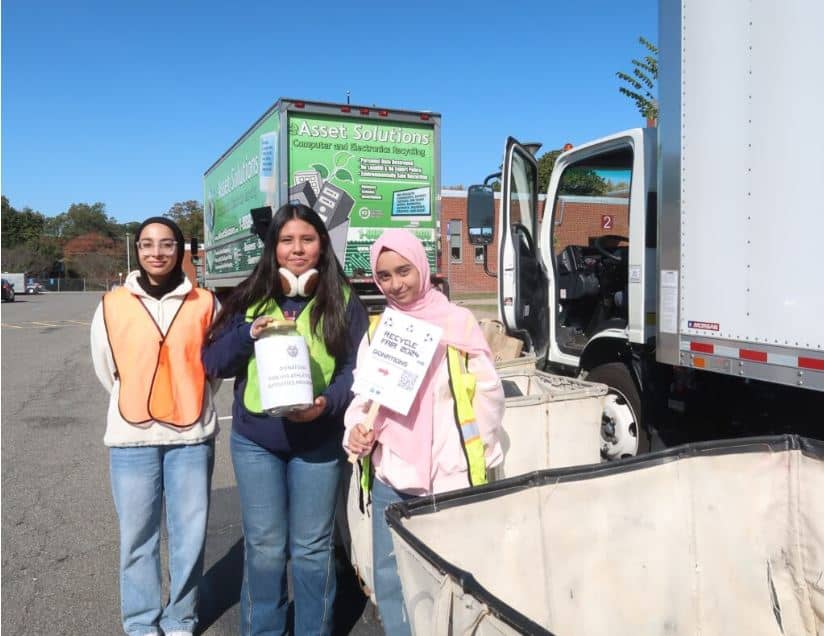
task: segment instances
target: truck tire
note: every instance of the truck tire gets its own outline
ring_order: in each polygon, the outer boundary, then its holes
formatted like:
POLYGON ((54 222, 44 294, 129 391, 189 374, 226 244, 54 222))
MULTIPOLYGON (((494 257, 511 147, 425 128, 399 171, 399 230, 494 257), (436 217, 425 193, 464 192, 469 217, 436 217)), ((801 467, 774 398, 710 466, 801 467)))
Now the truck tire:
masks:
POLYGON ((646 453, 650 451, 650 439, 647 428, 643 425, 640 394, 633 378, 627 366, 619 362, 613 362, 594 367, 585 378, 589 381, 606 384, 609 389, 605 402, 601 433, 601 456, 609 461, 646 453))

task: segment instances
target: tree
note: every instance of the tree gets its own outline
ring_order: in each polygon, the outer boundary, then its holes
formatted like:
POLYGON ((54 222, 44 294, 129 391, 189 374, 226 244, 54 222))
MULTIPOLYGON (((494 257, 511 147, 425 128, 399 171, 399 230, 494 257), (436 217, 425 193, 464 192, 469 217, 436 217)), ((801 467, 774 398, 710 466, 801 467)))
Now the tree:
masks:
POLYGON ((203 222, 203 207, 198 201, 192 200, 181 202, 177 202, 163 215, 174 221, 180 228, 187 240, 196 236, 201 243, 204 237, 203 222))
POLYGON ((537 160, 538 168, 538 191, 541 193, 546 193, 555 162, 557 158, 563 151, 560 148, 555 150, 547 151, 537 160))
POLYGON ((658 116, 658 101, 654 92, 658 76, 658 47, 642 36, 638 40, 647 49, 648 53, 642 60, 632 59, 634 68, 631 74, 618 71, 615 75, 629 86, 619 86, 619 92, 633 100, 641 115, 649 121, 657 122, 658 116))
POLYGON ((116 220, 106 214, 105 204, 98 202, 90 205, 83 203, 73 203, 66 212, 50 219, 46 222, 45 233, 63 239, 68 239, 91 233, 114 239, 120 235, 120 227, 116 220))
MULTIPOLYGON (((599 196, 607 193, 610 188, 610 183, 600 176, 593 168, 582 166, 577 167, 573 165, 565 170, 557 193, 564 195, 599 196)), ((546 192, 556 160, 565 149, 556 149, 544 153, 538 160, 538 190, 541 194, 546 192)))
POLYGON ((12 207, 6 197, 2 195, 2 245, 4 249, 29 243, 38 240, 42 234, 46 221, 46 217, 40 213, 32 210, 26 206, 21 212, 12 207))

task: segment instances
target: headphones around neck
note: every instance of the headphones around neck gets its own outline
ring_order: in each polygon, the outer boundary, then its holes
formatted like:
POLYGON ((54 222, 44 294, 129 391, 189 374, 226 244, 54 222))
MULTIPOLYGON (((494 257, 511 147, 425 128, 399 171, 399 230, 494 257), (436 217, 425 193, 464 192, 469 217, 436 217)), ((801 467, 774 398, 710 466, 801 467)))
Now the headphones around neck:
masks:
POLYGON ((278 271, 281 285, 284 295, 288 297, 300 296, 305 297, 311 296, 314 292, 319 281, 319 273, 317 269, 310 269, 298 276, 282 266, 278 271))

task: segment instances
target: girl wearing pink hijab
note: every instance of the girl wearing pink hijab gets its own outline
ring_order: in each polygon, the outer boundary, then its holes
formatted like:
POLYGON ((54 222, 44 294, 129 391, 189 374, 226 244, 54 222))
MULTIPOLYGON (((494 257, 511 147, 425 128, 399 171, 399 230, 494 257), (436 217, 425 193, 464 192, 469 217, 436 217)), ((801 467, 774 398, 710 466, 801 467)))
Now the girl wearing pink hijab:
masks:
MULTIPOLYGON (((375 593, 385 632, 391 636, 410 634, 410 627, 405 615, 399 577, 384 511, 390 504, 404 499, 467 487, 485 482, 485 469, 498 465, 504 459, 499 436, 504 407, 504 394, 489 347, 473 315, 466 309, 453 304, 430 283, 430 269, 423 246, 418 239, 405 230, 393 229, 385 232, 371 247, 371 262, 374 280, 386 297, 389 307, 443 328, 442 337, 428 372, 408 415, 402 416, 381 406, 372 431, 367 431, 362 424, 369 406, 368 399, 356 396, 346 412, 343 444, 347 451, 362 457, 370 456, 374 474, 372 485, 373 560, 375 593), (452 349, 453 361, 462 360, 462 380, 471 399, 470 413, 474 415, 475 427, 455 420, 466 419, 466 407, 456 408, 456 383, 449 381, 456 368, 450 369, 448 349, 452 349)), ((368 353, 368 334, 361 343, 358 355, 358 367, 368 353)))

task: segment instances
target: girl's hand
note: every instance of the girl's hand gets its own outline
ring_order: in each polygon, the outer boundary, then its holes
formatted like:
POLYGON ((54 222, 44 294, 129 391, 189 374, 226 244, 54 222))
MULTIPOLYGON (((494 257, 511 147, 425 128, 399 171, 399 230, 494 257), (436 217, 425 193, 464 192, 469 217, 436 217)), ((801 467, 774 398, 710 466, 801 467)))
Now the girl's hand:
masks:
POLYGON ((366 430, 363 423, 359 423, 349 432, 348 444, 349 450, 353 453, 362 456, 371 452, 375 442, 375 435, 373 430, 366 430))
POLYGON ((314 401, 312 406, 302 409, 296 409, 288 412, 286 416, 289 420, 297 422, 308 422, 314 420, 322 414, 326 407, 326 398, 323 396, 318 396, 314 401))
POLYGON ((252 339, 257 340, 261 335, 275 320, 275 319, 269 316, 261 316, 254 320, 251 326, 250 333, 252 339))

